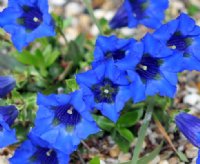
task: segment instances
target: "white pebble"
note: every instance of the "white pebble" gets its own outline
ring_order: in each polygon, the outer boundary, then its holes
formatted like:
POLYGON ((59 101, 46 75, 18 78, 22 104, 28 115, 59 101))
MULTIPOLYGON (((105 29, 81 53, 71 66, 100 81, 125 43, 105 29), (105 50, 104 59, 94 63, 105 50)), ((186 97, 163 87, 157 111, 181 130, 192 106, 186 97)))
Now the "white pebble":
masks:
POLYGON ((183 100, 184 102, 185 103, 193 106, 199 102, 200 102, 200 96, 198 94, 195 93, 185 96, 183 100))
POLYGON ((66 14, 68 16, 74 16, 78 15, 82 13, 84 9, 83 6, 82 6, 78 3, 74 2, 70 2, 65 8, 66 14))

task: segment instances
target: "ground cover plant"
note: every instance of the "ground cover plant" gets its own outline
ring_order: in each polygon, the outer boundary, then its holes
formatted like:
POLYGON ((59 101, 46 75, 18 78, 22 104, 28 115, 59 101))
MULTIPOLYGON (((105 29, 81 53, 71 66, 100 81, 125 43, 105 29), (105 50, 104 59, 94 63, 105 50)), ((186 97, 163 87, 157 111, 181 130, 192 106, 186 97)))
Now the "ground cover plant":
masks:
MULTIPOLYGON (((8 0, 8 5, 0 13, 0 47, 6 50, 6 54, 1 56, 0 69, 0 148, 8 148, 12 150, 12 154, 9 158, 10 164, 56 164, 81 163, 100 164, 100 156, 85 160, 82 156, 89 148, 86 140, 102 138, 107 135, 111 137, 123 152, 132 152, 131 160, 126 161, 127 164, 146 164, 153 160, 162 150, 163 145, 169 144, 181 162, 189 162, 184 153, 174 147, 172 142, 167 133, 171 123, 176 123, 178 129, 195 147, 200 148, 200 118, 188 114, 189 109, 176 109, 172 105, 177 92, 178 78, 182 76, 182 71, 200 71, 200 28, 192 17, 186 13, 180 13, 178 17, 168 20, 164 19, 170 2, 166 0, 124 0, 110 21, 96 19, 91 4, 90 0, 82 0, 88 13, 100 33, 96 38, 81 34, 74 40, 68 41, 63 31, 68 27, 70 20, 49 12, 49 5, 47 0, 8 0), (149 152, 142 153, 143 143, 151 121, 154 121, 163 137, 155 148, 149 152), (142 25, 150 30, 139 39, 134 36, 124 36, 117 31, 124 27, 135 29, 142 25), (62 37, 63 42, 59 41, 62 37)), ((200 158, 197 156, 196 164, 200 163, 200 158)), ((193 7, 190 11, 196 11, 193 7)))

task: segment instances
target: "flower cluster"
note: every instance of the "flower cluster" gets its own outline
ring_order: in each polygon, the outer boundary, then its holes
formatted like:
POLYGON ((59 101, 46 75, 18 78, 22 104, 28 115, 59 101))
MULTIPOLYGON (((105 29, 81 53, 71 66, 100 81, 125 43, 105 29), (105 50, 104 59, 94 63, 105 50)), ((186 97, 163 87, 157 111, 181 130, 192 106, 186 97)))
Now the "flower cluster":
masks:
MULTIPOLYGON (((152 34, 148 33, 139 41, 135 40, 134 38, 126 39, 119 38, 115 36, 98 36, 95 47, 94 54, 94 59, 91 69, 85 72, 76 75, 76 80, 79 85, 80 89, 68 94, 56 94, 44 95, 38 92, 37 99, 37 104, 39 108, 37 112, 34 127, 32 127, 28 137, 15 152, 14 156, 10 160, 11 164, 29 163, 34 164, 36 163, 63 164, 68 162, 70 154, 75 151, 80 143, 90 135, 99 132, 99 129, 93 118, 91 113, 98 110, 106 117, 117 123, 121 111, 124 107, 127 101, 131 100, 135 103, 141 102, 149 96, 153 96, 157 94, 173 98, 176 92, 176 87, 178 80, 177 74, 182 71, 187 70, 200 70, 200 58, 198 54, 200 41, 200 27, 195 25, 195 21, 186 14, 182 14, 174 20, 162 25, 162 21, 164 17, 164 12, 168 6, 168 0, 157 1, 153 0, 125 0, 110 23, 111 28, 125 27, 123 26, 134 27, 139 24, 143 24, 151 28, 157 28, 152 34)), ((53 19, 48 12, 48 5, 47 0, 32 0, 28 2, 21 0, 9 0, 8 7, 0 13, 1 18, 0 23, 0 27, 4 28, 10 34, 14 45, 20 51, 36 38, 55 35, 53 19)), ((4 147, 16 142, 15 133, 10 128, 18 114, 17 109, 13 106, 7 106, 5 107, 0 107, 0 135, 0 147, 4 147)), ((12 90, 15 85, 15 79, 8 77, 0 77, 0 97, 4 97, 12 90)), ((198 121, 194 122, 194 129, 184 129, 185 124, 177 116, 177 124, 186 135, 191 136, 190 130, 196 132, 195 126, 198 121)), ((197 138, 193 138, 191 142, 198 146, 197 138)))

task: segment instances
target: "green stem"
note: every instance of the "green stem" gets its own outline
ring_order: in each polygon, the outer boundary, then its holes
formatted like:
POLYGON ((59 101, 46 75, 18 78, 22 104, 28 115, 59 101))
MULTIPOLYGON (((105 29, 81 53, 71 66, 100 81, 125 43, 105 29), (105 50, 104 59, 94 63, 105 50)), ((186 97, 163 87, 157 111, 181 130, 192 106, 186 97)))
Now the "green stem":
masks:
POLYGON ((92 6, 91 5, 91 1, 89 0, 83 0, 88 11, 93 21, 96 25, 101 35, 103 35, 103 30, 102 30, 100 25, 96 18, 95 18, 92 6))
POLYGON ((142 125, 138 133, 138 140, 135 147, 133 154, 132 161, 131 159, 131 164, 137 164, 139 157, 140 151, 141 153, 143 143, 145 138, 148 126, 152 116, 154 103, 153 98, 153 97, 147 102, 149 102, 147 108, 144 120, 142 125))
POLYGON ((63 38, 65 42, 66 45, 68 45, 68 41, 64 33, 60 27, 58 26, 57 25, 57 29, 60 34, 63 38))

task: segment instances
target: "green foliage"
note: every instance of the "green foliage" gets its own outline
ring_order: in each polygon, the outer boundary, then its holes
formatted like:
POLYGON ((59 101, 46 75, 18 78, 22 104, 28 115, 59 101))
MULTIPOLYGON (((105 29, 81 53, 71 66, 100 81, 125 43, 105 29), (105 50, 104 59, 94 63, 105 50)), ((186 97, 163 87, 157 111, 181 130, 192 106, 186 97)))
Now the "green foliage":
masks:
POLYGON ((130 127, 136 124, 140 119, 143 113, 143 110, 136 110, 129 112, 125 113, 121 116, 117 122, 117 127, 130 127))
POLYGON ((100 164, 100 160, 99 157, 95 157, 88 163, 91 164, 100 164))
POLYGON ((200 8, 198 6, 191 4, 189 6, 188 4, 187 11, 188 9, 188 14, 192 16, 196 14, 200 11, 200 8))
POLYGON ((157 147, 150 153, 146 155, 140 159, 138 160, 138 164, 145 164, 146 162, 146 164, 153 160, 160 152, 163 145, 163 143, 162 143, 157 147))
POLYGON ((103 116, 101 116, 93 115, 93 117, 100 128, 104 130, 109 132, 110 131, 115 127, 115 124, 111 121, 105 117, 103 116))
POLYGON ((83 60, 84 54, 84 49, 83 45, 85 44, 85 36, 83 34, 79 35, 76 39, 76 40, 69 42, 68 47, 68 51, 66 57, 67 60, 72 61, 73 61, 73 65, 76 66, 78 66, 81 60, 83 60))
POLYGON ((126 152, 129 150, 130 146, 134 139, 135 138, 133 133, 130 128, 134 126, 140 119, 142 117, 143 111, 142 109, 134 109, 134 111, 124 111, 119 119, 116 124, 111 121, 105 117, 103 116, 93 115, 94 118, 100 128, 110 133, 113 139, 118 145, 122 151, 126 152))
POLYGON ((29 50, 25 50, 21 53, 17 52, 14 53, 15 58, 20 62, 26 65, 34 66, 37 70, 38 69, 42 76, 45 77, 48 75, 47 68, 51 66, 55 61, 58 57, 60 53, 58 50, 59 49, 53 49, 51 45, 47 45, 43 51, 39 49, 37 49, 33 52, 27 51, 29 50))
POLYGON ((111 135, 114 141, 116 142, 120 149, 124 152, 128 152, 129 148, 130 148, 130 144, 131 144, 127 139, 116 131, 113 131, 111 135))
POLYGON ((128 129, 126 128, 118 128, 117 130, 120 135, 130 143, 133 141, 134 137, 133 133, 128 129))
POLYGON ((66 89, 68 93, 72 92, 79 89, 79 88, 78 84, 77 84, 75 79, 68 79, 64 82, 66 82, 66 89))
POLYGON ((185 162, 189 162, 186 156, 184 156, 186 155, 179 151, 177 152, 176 152, 179 157, 181 160, 181 161, 185 162))
MULTIPOLYGON (((138 160, 137 164, 147 164, 153 160, 160 152, 163 145, 163 142, 158 146, 151 152, 144 156, 138 160)), ((121 163, 124 164, 131 164, 131 161, 127 161, 129 162, 121 163)))

